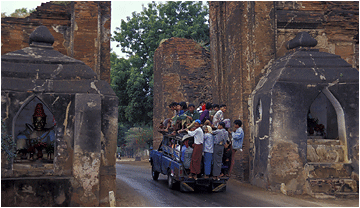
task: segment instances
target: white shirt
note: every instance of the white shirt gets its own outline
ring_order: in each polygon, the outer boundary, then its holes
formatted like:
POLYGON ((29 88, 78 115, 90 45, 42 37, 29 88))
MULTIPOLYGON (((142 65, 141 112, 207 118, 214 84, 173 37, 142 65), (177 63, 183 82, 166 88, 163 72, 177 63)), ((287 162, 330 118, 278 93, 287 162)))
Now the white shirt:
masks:
POLYGON ((214 116, 213 119, 213 123, 214 127, 218 128, 216 127, 218 126, 220 122, 224 120, 223 113, 221 110, 218 110, 214 116))
POLYGON ((204 134, 201 128, 199 127, 194 131, 188 131, 188 133, 189 135, 194 137, 194 143, 197 144, 202 144, 204 141, 204 134))

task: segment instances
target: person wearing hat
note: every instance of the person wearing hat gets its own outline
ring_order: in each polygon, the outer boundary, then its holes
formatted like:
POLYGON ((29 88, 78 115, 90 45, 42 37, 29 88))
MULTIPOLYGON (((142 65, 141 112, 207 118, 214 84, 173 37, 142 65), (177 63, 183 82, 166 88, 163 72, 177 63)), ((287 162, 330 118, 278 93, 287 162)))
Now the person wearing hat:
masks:
POLYGON ((195 130, 191 130, 185 129, 186 132, 187 130, 188 135, 194 137, 194 141, 192 157, 190 165, 190 174, 189 178, 195 178, 193 179, 197 180, 197 175, 201 173, 201 164, 203 148, 204 136, 202 129, 200 127, 201 122, 198 118, 196 121, 195 119, 195 130))
POLYGON ((205 174, 204 178, 209 178, 209 176, 211 173, 211 166, 213 154, 214 143, 214 139, 212 134, 212 130, 211 126, 206 125, 202 127, 205 133, 204 136, 204 150, 203 148, 204 155, 204 174, 205 174))

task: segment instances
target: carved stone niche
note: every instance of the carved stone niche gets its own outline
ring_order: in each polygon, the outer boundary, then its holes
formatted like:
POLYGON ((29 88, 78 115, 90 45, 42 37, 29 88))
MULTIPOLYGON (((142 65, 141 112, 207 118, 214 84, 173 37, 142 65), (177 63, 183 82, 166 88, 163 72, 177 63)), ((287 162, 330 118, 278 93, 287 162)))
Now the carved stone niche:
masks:
POLYGON ((358 154, 354 147, 359 145, 359 72, 339 56, 333 54, 321 52, 317 49, 312 49, 318 42, 306 32, 301 32, 293 39, 288 42, 287 47, 289 51, 286 55, 277 59, 266 69, 267 73, 259 82, 252 93, 249 101, 251 136, 251 159, 250 182, 255 185, 277 191, 287 190, 287 193, 300 194, 305 192, 306 172, 305 166, 311 163, 341 163, 358 171, 359 167, 358 154), (317 152, 313 149, 318 148, 317 152))
POLYGON ((24 103, 14 117, 12 126, 15 144, 16 144, 17 155, 13 161, 13 170, 30 169, 37 170, 48 170, 52 173, 54 168, 53 161, 56 148, 56 138, 55 134, 56 130, 56 121, 54 116, 45 103, 40 100, 37 96, 30 96, 24 103), (38 126, 39 122, 37 121, 43 122, 42 126, 38 126))
POLYGON ((44 26, 39 26, 30 36, 30 47, 5 54, 1 58, 1 116, 4 126, 4 131, 7 135, 11 135, 15 144, 15 149, 20 150, 17 156, 9 159, 3 151, 1 175, 2 183, 2 206, 105 206, 109 204, 108 196, 109 191, 116 191, 115 154, 116 150, 118 103, 117 97, 107 82, 98 79, 97 75, 91 68, 80 61, 64 55, 54 50, 52 46, 54 39, 49 30, 44 26), (33 157, 30 157, 29 141, 36 143, 52 143, 53 149, 40 148, 33 151, 33 157), (49 149, 53 153, 48 156, 49 149))

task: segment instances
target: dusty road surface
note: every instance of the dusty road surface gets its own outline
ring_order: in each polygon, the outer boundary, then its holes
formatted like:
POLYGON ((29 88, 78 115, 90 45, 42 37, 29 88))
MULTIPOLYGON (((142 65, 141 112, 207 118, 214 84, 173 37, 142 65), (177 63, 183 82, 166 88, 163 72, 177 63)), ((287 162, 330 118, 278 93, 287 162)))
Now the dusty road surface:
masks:
POLYGON ((227 184, 227 188, 226 192, 216 193, 203 192, 187 193, 183 193, 178 190, 171 190, 167 188, 166 176, 161 174, 158 181, 152 180, 151 173, 151 167, 148 161, 118 161, 116 166, 117 172, 117 206, 128 206, 145 207, 160 206, 193 207, 197 206, 206 207, 220 206, 231 207, 264 207, 282 206, 289 207, 298 206, 315 207, 319 206, 332 207, 336 206, 353 207, 359 207, 359 199, 316 199, 306 195, 293 197, 284 195, 280 193, 271 192, 260 188, 255 187, 247 183, 242 183, 234 179, 230 179, 227 184))

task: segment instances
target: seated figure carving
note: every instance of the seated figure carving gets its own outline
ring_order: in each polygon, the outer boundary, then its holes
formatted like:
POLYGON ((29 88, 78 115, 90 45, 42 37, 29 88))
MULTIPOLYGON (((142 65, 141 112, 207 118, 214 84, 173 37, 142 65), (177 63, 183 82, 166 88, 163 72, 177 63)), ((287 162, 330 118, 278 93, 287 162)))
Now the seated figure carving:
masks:
POLYGON ((17 148, 20 154, 22 159, 27 159, 28 155, 30 160, 34 160, 34 155, 36 152, 37 160, 42 160, 43 156, 43 149, 47 154, 47 159, 51 161, 51 155, 54 151, 55 134, 53 130, 54 126, 50 128, 45 128, 46 122, 46 115, 44 112, 43 106, 40 102, 36 106, 35 111, 33 115, 33 125, 26 123, 26 129, 18 134, 17 139, 17 148))

